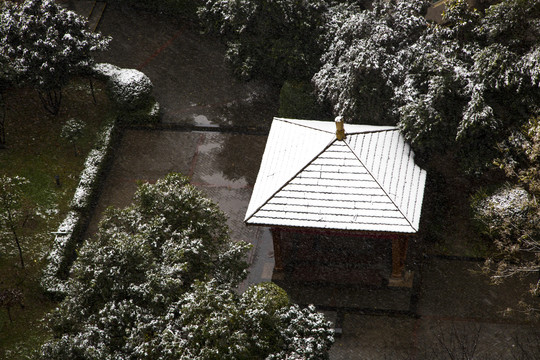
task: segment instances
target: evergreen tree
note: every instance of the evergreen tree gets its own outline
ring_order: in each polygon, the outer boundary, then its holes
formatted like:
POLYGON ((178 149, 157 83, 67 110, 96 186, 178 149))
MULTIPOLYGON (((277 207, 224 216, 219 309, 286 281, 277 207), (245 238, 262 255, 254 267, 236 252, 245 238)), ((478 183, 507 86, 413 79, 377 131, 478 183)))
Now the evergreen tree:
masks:
POLYGON ((42 347, 42 359, 252 359, 257 358, 282 359, 291 358, 326 359, 332 339, 332 332, 323 317, 312 308, 302 309, 290 304, 283 290, 272 284, 252 286, 240 296, 236 290, 238 284, 246 278, 248 243, 234 242, 229 238, 225 215, 180 175, 171 174, 152 185, 144 184, 139 187, 132 206, 122 210, 110 208, 100 224, 97 238, 83 247, 74 266, 67 297, 53 314, 51 322, 55 337, 42 347))
POLYGON ((411 49, 426 29, 427 23, 423 14, 428 2, 419 0, 394 2, 382 0, 374 0, 372 10, 362 10, 356 5, 339 5, 333 8, 332 16, 327 17, 329 24, 325 42, 329 45, 322 58, 323 65, 312 79, 321 101, 327 101, 332 105, 335 115, 342 115, 348 122, 375 124, 395 124, 397 120, 395 112, 394 93, 397 86, 403 83, 409 60, 411 49))
POLYGON ((23 82, 28 83, 36 89, 46 110, 56 115, 60 107, 62 96, 62 89, 73 75, 87 71, 92 64, 91 52, 105 49, 109 40, 96 33, 92 33, 87 27, 87 21, 76 14, 61 7, 52 0, 27 0, 20 4, 7 4, 3 6, 0 18, 0 56, 4 56, 23 82))
POLYGON ((537 20, 540 15, 540 2, 533 0, 511 0, 499 2, 489 6, 482 12, 470 7, 465 0, 452 0, 447 3, 443 24, 430 24, 423 17, 427 2, 422 0, 387 2, 374 1, 374 9, 361 12, 343 22, 336 32, 334 43, 323 56, 323 66, 313 79, 321 98, 331 103, 336 113, 353 122, 397 123, 406 137, 418 150, 431 151, 462 150, 470 170, 490 162, 494 158, 496 144, 525 123, 537 112, 540 101, 539 83, 540 25, 537 20))

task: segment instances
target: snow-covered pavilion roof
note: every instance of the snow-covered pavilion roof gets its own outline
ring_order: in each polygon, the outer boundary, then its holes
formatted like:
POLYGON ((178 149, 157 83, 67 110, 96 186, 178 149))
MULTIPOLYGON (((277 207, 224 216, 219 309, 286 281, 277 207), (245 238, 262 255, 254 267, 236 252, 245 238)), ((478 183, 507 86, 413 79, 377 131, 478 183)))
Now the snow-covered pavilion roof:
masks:
POLYGON ((414 163, 414 153, 396 127, 345 124, 346 137, 343 141, 337 140, 335 122, 274 118, 257 178, 245 218, 246 223, 252 225, 304 227, 329 229, 413 233, 418 231, 426 177, 426 172, 414 163))

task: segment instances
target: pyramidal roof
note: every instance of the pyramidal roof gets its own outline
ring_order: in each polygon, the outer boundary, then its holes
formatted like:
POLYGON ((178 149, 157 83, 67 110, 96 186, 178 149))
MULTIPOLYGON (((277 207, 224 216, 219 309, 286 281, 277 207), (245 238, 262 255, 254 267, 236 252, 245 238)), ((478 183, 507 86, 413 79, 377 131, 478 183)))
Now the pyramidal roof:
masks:
POLYGON ((304 227, 348 230, 414 233, 418 230, 426 176, 426 172, 414 163, 414 153, 396 127, 345 124, 346 138, 342 141, 336 139, 334 122, 274 118, 257 178, 244 222, 253 225, 304 227))

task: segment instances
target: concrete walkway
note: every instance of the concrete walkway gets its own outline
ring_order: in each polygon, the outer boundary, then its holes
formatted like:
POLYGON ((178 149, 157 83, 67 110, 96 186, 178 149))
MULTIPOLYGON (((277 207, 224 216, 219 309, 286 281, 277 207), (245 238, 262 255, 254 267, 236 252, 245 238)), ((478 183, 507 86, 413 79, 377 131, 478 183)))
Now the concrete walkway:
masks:
MULTIPOLYGON (((246 83, 233 79, 223 61, 225 49, 218 41, 201 36, 190 25, 174 18, 139 12, 130 9, 108 6, 97 30, 114 37, 110 51, 99 56, 98 60, 144 71, 154 83, 156 97, 163 109, 163 122, 169 124, 216 125, 216 132, 152 131, 128 130, 124 134, 89 229, 89 234, 94 233, 102 210, 109 205, 122 207, 130 204, 138 180, 152 182, 172 171, 184 173, 228 214, 233 239, 247 241, 255 245, 250 256, 251 272, 244 286, 272 279, 274 262, 272 244, 268 229, 245 227, 243 220, 266 141, 266 136, 220 132, 219 126, 230 125, 248 128, 267 127, 277 112, 277 90, 258 82, 246 83)), ((294 300, 303 303, 316 303, 343 332, 331 350, 331 359, 443 359, 444 346, 461 342, 468 348, 478 339, 477 359, 510 359, 514 338, 526 339, 536 327, 523 314, 517 313, 505 318, 501 313, 508 307, 516 307, 520 297, 527 289, 527 281, 514 281, 498 286, 491 286, 485 276, 478 272, 478 262, 434 256, 420 245, 412 250, 408 266, 415 271, 415 286, 411 289, 390 289, 385 286, 338 286, 329 283, 281 282, 294 300)), ((90 1, 66 1, 67 6, 83 13, 90 1)))

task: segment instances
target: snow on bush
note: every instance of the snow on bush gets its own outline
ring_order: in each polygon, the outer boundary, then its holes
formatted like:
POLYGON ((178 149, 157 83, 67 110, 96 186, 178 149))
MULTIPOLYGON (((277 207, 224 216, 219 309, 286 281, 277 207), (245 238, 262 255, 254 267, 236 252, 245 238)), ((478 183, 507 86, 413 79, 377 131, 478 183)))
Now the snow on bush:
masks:
POLYGON ((530 195, 525 189, 518 187, 505 187, 492 195, 487 197, 481 201, 480 200, 475 208, 478 217, 486 223, 495 223, 494 225, 503 219, 510 220, 513 222, 520 222, 529 210, 530 204, 530 195))
POLYGON ((149 78, 143 73, 134 69, 121 69, 115 71, 109 79, 108 86, 112 99, 123 108, 130 110, 135 110, 147 104, 151 97, 153 85, 149 78))
POLYGON ((47 258, 47 263, 41 281, 41 285, 48 293, 61 295, 65 294, 65 281, 59 278, 62 276, 61 272, 66 270, 66 259, 70 257, 66 252, 71 248, 76 240, 74 236, 75 231, 79 224, 81 219, 80 213, 74 211, 70 211, 59 226, 53 244, 52 248, 47 258))
POLYGON ((76 248, 79 242, 82 222, 86 221, 91 203, 99 184, 100 176, 107 158, 111 152, 111 145, 115 128, 115 122, 105 125, 100 133, 96 142, 96 148, 91 150, 85 161, 84 168, 80 175, 80 179, 73 198, 70 204, 71 210, 58 228, 52 248, 47 259, 47 263, 41 280, 41 284, 45 291, 56 296, 63 296, 65 293, 65 280, 69 272, 70 263, 74 256, 76 248))
POLYGON ((117 72, 120 71, 121 68, 112 64, 106 63, 98 63, 93 66, 93 72, 96 77, 104 81, 107 81, 111 77, 117 72))
POLYGON ((159 103, 154 100, 152 94, 153 85, 150 79, 143 73, 134 69, 123 69, 111 64, 105 63, 100 63, 93 66, 93 72, 96 77, 106 82, 110 97, 125 113, 120 114, 120 121, 128 123, 153 123, 159 121, 160 111, 159 103))
POLYGON ((105 160, 108 155, 112 132, 114 128, 114 125, 108 125, 100 135, 97 142, 97 148, 90 151, 86 159, 83 170, 80 175, 80 179, 73 198, 70 204, 71 208, 75 210, 82 211, 90 205, 90 200, 96 187, 98 178, 102 170, 105 160))

